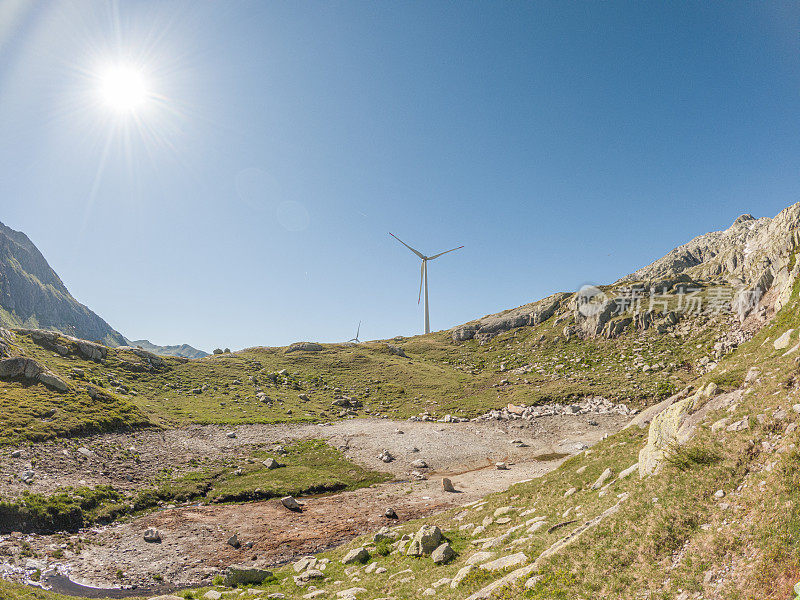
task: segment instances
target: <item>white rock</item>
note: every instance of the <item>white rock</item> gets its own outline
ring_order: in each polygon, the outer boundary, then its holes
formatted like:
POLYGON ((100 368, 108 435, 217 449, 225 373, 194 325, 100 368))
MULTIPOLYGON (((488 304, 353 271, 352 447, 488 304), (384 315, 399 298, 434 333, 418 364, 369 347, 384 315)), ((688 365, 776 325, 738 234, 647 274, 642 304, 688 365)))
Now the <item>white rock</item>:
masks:
POLYGON ((481 564, 480 568, 485 570, 492 571, 502 570, 507 568, 524 564, 528 562, 527 556, 524 553, 520 552, 515 554, 499 558, 489 562, 481 564))
POLYGON ((592 490, 596 490, 602 487, 613 475, 613 471, 608 467, 600 476, 595 483, 591 487, 592 490))

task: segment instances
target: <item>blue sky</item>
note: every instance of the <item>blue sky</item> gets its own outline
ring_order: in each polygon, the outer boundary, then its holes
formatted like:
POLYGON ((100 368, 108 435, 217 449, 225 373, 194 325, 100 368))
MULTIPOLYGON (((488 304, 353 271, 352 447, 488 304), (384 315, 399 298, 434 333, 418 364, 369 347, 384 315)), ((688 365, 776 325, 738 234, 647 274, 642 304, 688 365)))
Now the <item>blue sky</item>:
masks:
POLYGON ((779 3, 477 2, 31 2, 8 0, 0 8, 0 222, 29 234, 74 295, 128 337, 204 348, 283 344, 302 339, 337 342, 351 337, 362 319, 362 340, 419 333, 423 314, 417 303, 419 264, 414 256, 387 235, 391 231, 429 255, 464 243, 466 247, 430 264, 431 328, 441 329, 589 282, 612 282, 698 234, 727 227, 741 212, 770 217, 800 199, 800 5, 779 3), (106 63, 132 64, 142 71, 153 97, 136 115, 120 116, 97 103, 97 70, 106 63))

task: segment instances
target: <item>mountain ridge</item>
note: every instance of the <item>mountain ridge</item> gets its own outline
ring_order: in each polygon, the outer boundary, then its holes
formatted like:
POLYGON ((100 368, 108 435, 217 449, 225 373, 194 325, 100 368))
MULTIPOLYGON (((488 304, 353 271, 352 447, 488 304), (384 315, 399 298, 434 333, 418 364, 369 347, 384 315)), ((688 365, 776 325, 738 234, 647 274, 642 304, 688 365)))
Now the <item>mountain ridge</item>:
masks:
MULTIPOLYGON (((57 331, 76 338, 99 342, 111 347, 125 346, 129 343, 126 337, 112 327, 103 319, 86 306, 76 300, 36 246, 25 233, 13 229, 0 222, 0 326, 57 331)), ((136 344, 147 345, 146 349, 157 354, 190 358, 199 358, 208 354, 187 345, 159 346, 143 340, 136 344)))

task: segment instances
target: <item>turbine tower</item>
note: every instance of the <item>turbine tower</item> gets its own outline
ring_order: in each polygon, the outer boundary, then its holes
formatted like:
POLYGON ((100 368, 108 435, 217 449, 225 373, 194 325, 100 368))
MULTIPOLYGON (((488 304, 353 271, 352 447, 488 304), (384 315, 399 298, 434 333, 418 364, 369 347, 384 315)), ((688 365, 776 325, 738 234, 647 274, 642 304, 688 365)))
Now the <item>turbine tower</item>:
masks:
POLYGON ((399 238, 390 232, 388 233, 422 260, 421 269, 420 291, 419 292, 418 305, 421 300, 424 286, 424 297, 425 301, 424 308, 424 329, 426 334, 430 333, 429 315, 428 286, 427 265, 428 261, 433 260, 447 253, 463 248, 463 245, 440 253, 432 256, 426 256, 421 253, 404 242, 399 238))

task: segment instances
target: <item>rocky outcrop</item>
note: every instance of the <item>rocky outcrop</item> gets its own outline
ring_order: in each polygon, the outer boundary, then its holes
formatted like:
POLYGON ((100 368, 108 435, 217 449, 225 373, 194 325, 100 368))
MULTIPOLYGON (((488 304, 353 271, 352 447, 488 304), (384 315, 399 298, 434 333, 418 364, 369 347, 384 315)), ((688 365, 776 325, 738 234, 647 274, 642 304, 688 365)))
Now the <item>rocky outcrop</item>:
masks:
POLYGON ((66 382, 33 359, 24 357, 17 357, 0 360, 0 379, 19 379, 27 381, 36 381, 59 392, 66 392, 70 389, 66 382))
POLYGON ((105 359, 108 355, 108 348, 104 345, 73 337, 53 331, 38 329, 20 329, 19 333, 30 336, 31 340, 37 344, 47 349, 54 351, 63 356, 67 356, 71 354, 76 354, 84 358, 99 362, 105 359))
POLYGON ((451 332, 452 341, 459 342, 476 339, 483 344, 502 333, 519 327, 536 325, 545 321, 554 315, 561 305, 571 295, 566 293, 558 293, 537 302, 504 312, 486 316, 481 319, 454 328, 451 332))
POLYGON ((666 455, 674 445, 684 443, 690 438, 691 428, 684 427, 687 417, 701 406, 716 393, 717 387, 715 383, 710 383, 686 398, 680 398, 679 394, 670 399, 670 403, 659 413, 653 417, 649 428, 647 445, 639 452, 639 472, 642 477, 657 472, 666 455))
POLYGON ((4 328, 0 328, 0 358, 7 357, 11 356, 11 350, 14 345, 14 334, 10 331, 4 328))
MULTIPOLYGON (((674 249, 661 258, 622 279, 618 283, 638 281, 649 282, 663 281, 682 275, 696 279, 721 280, 747 291, 758 291, 761 295, 770 289, 776 289, 779 297, 776 311, 785 303, 791 290, 791 284, 799 269, 795 254, 800 242, 800 202, 785 209, 773 218, 767 217, 756 219, 750 214, 740 215, 727 230, 708 233, 697 237, 685 244, 674 249)), ((747 312, 748 308, 741 304, 740 311, 747 312)))
POLYGON ((318 343, 312 342, 295 342, 288 347, 285 351, 286 354, 299 351, 308 352, 318 352, 324 349, 322 345, 318 343))

